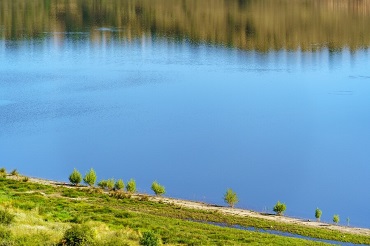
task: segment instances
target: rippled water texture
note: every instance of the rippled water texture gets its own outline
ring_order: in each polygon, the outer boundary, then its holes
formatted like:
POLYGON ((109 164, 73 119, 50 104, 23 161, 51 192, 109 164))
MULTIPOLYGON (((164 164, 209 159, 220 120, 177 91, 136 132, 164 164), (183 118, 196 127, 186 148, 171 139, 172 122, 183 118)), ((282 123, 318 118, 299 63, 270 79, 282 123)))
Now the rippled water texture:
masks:
POLYGON ((368 108, 370 95, 370 53, 368 49, 370 42, 370 1, 292 1, 254 0, 246 1, 196 0, 80 1, 1 0, 0 5, 0 165, 10 170, 14 168, 27 175, 67 181, 74 167, 84 173, 92 166, 97 172, 98 179, 117 178, 135 178, 140 191, 150 193, 151 182, 155 180, 165 185, 169 196, 223 204, 223 194, 229 186, 239 194, 239 207, 269 212, 278 200, 287 203, 287 215, 313 219, 317 206, 323 211, 322 221, 331 221, 333 214, 339 214, 343 225, 350 218, 351 225, 370 227, 370 178, 370 116, 368 108))

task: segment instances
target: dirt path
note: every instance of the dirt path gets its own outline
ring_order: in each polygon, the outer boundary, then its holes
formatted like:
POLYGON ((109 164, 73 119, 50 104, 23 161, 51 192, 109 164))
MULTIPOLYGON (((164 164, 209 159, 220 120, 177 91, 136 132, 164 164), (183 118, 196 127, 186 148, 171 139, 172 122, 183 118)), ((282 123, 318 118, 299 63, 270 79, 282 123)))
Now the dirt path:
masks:
MULTIPOLYGON (((253 211, 244 209, 224 207, 212 205, 204 203, 172 198, 163 197, 149 196, 150 201, 160 202, 159 201, 169 204, 172 204, 186 208, 203 210, 208 211, 216 211, 228 215, 233 215, 245 217, 251 217, 264 219, 278 222, 301 225, 316 228, 325 228, 342 232, 347 233, 370 236, 370 229, 366 228, 362 228, 348 227, 325 223, 313 221, 298 219, 290 217, 272 215, 268 215, 253 211)), ((68 187, 69 188, 75 188, 75 186, 71 186, 69 183, 59 182, 55 181, 29 177, 28 182, 38 183, 47 185, 68 187)), ((8 178, 21 180, 23 178, 12 176, 8 176, 8 178)), ((137 194, 137 196, 142 196, 145 194, 137 194)))

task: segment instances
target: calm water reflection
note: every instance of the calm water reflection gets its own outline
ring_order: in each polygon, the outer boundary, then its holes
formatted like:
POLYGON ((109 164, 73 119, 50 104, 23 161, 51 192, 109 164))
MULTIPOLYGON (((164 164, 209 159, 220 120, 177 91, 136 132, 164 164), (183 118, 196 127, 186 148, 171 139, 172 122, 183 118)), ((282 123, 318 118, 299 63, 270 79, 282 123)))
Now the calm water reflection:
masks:
POLYGON ((288 6, 286 1, 241 1, 173 1, 169 4, 165 1, 70 1, 61 4, 56 1, 0 1, 0 165, 11 169, 15 167, 25 174, 64 180, 75 167, 84 172, 94 166, 100 178, 136 178, 140 191, 150 192, 150 184, 155 179, 167 186, 169 196, 200 200, 222 204, 222 196, 227 187, 232 187, 240 196, 239 206, 259 210, 270 209, 278 199, 288 204, 288 215, 311 218, 317 206, 323 210, 323 220, 330 221, 333 214, 339 214, 343 222, 349 216, 353 225, 369 227, 370 210, 369 179, 370 116, 367 107, 370 92, 369 55, 370 32, 365 24, 370 20, 367 1, 314 1, 304 4, 300 1, 288 6), (319 10, 329 14, 311 22, 309 17, 319 10), (352 27, 336 29, 333 23, 352 27), (285 26, 291 19, 297 25, 285 26), (199 25, 205 20, 211 20, 207 25, 199 25), (213 8, 201 8, 206 3, 213 8), (22 11, 10 11, 16 7, 22 11))

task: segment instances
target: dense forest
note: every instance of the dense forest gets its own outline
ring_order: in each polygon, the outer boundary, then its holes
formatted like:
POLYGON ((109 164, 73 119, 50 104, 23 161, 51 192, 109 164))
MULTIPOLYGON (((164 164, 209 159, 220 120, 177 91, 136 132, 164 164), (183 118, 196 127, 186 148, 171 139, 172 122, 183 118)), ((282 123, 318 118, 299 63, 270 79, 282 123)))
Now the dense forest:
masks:
POLYGON ((30 1, 18 0, 1 0, 0 5, 0 38, 7 40, 15 40, 29 38, 42 38, 50 36, 50 32, 59 33, 59 38, 64 38, 62 33, 89 31, 88 39, 98 42, 102 34, 109 38, 128 41, 143 37, 164 37, 193 42, 203 42, 234 47, 245 50, 255 50, 262 51, 286 49, 291 50, 315 50, 327 47, 332 51, 348 48, 352 50, 367 48, 370 44, 370 1, 362 0, 212 0, 128 0, 121 1, 113 0, 34 0, 30 1), (102 33, 101 27, 114 27, 115 31, 102 33))

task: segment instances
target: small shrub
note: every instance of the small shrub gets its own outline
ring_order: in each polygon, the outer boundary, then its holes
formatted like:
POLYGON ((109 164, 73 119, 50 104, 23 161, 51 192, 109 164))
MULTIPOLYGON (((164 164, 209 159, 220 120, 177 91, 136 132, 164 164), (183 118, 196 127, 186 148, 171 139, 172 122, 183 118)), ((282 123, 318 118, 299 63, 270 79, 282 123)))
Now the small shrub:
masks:
POLYGON ((88 245, 93 244, 94 240, 94 232, 91 227, 88 226, 84 224, 82 225, 72 225, 72 227, 71 228, 66 230, 63 237, 62 242, 65 245, 77 246, 88 245))
POLYGON ((334 215, 333 218, 333 222, 337 224, 339 223, 340 219, 339 215, 334 215))
POLYGON ((15 170, 12 170, 10 174, 13 176, 18 176, 19 175, 19 171, 18 173, 17 169, 13 169, 15 170))
POLYGON ((131 198, 131 194, 124 193, 123 191, 113 191, 109 193, 109 196, 113 197, 117 199, 127 199, 131 198))
POLYGON ((83 180, 86 184, 90 186, 94 186, 95 183, 97 178, 96 173, 92 167, 87 174, 86 172, 85 178, 84 176, 83 180))
POLYGON ((98 184, 99 187, 103 189, 107 189, 107 180, 101 180, 98 184))
POLYGON ((280 201, 278 201, 275 206, 274 205, 273 211, 277 213, 276 214, 280 216, 281 215, 283 215, 286 209, 286 205, 284 203, 280 203, 280 201))
POLYGON ((113 179, 108 179, 107 182, 107 187, 109 190, 113 190, 115 183, 114 179, 112 178, 113 179))
POLYGON ((82 175, 81 177, 80 171, 79 173, 75 168, 72 173, 69 177, 69 181, 74 185, 79 185, 77 184, 81 183, 82 179, 82 175))
POLYGON ((6 169, 4 168, 0 168, 0 177, 5 178, 7 174, 6 171, 6 169))
POLYGON ((135 180, 131 179, 130 179, 127 184, 126 187, 127 192, 131 193, 135 193, 136 191, 136 184, 135 180))
POLYGON ((156 181, 155 180, 152 184, 151 188, 156 195, 159 196, 163 195, 165 192, 165 187, 161 185, 156 181))
POLYGON ((22 181, 24 182, 28 182, 29 181, 29 177, 25 176, 26 177, 23 177, 22 181))
POLYGON ((124 180, 120 179, 115 183, 115 189, 119 191, 120 190, 124 189, 125 186, 123 181, 124 180))
POLYGON ((322 214, 322 212, 318 207, 315 211, 315 219, 316 217, 317 221, 321 221, 320 220, 322 214))
POLYGON ((10 225, 13 221, 14 219, 14 215, 13 215, 6 210, 0 210, 0 224, 6 225, 10 225))
POLYGON ((160 239, 154 232, 148 231, 143 233, 143 237, 140 240, 140 245, 147 246, 159 246, 161 244, 161 240, 160 239))
POLYGON ((238 202, 238 198, 236 193, 231 189, 228 189, 225 194, 224 197, 224 201, 229 204, 229 206, 233 208, 236 203, 238 202))

